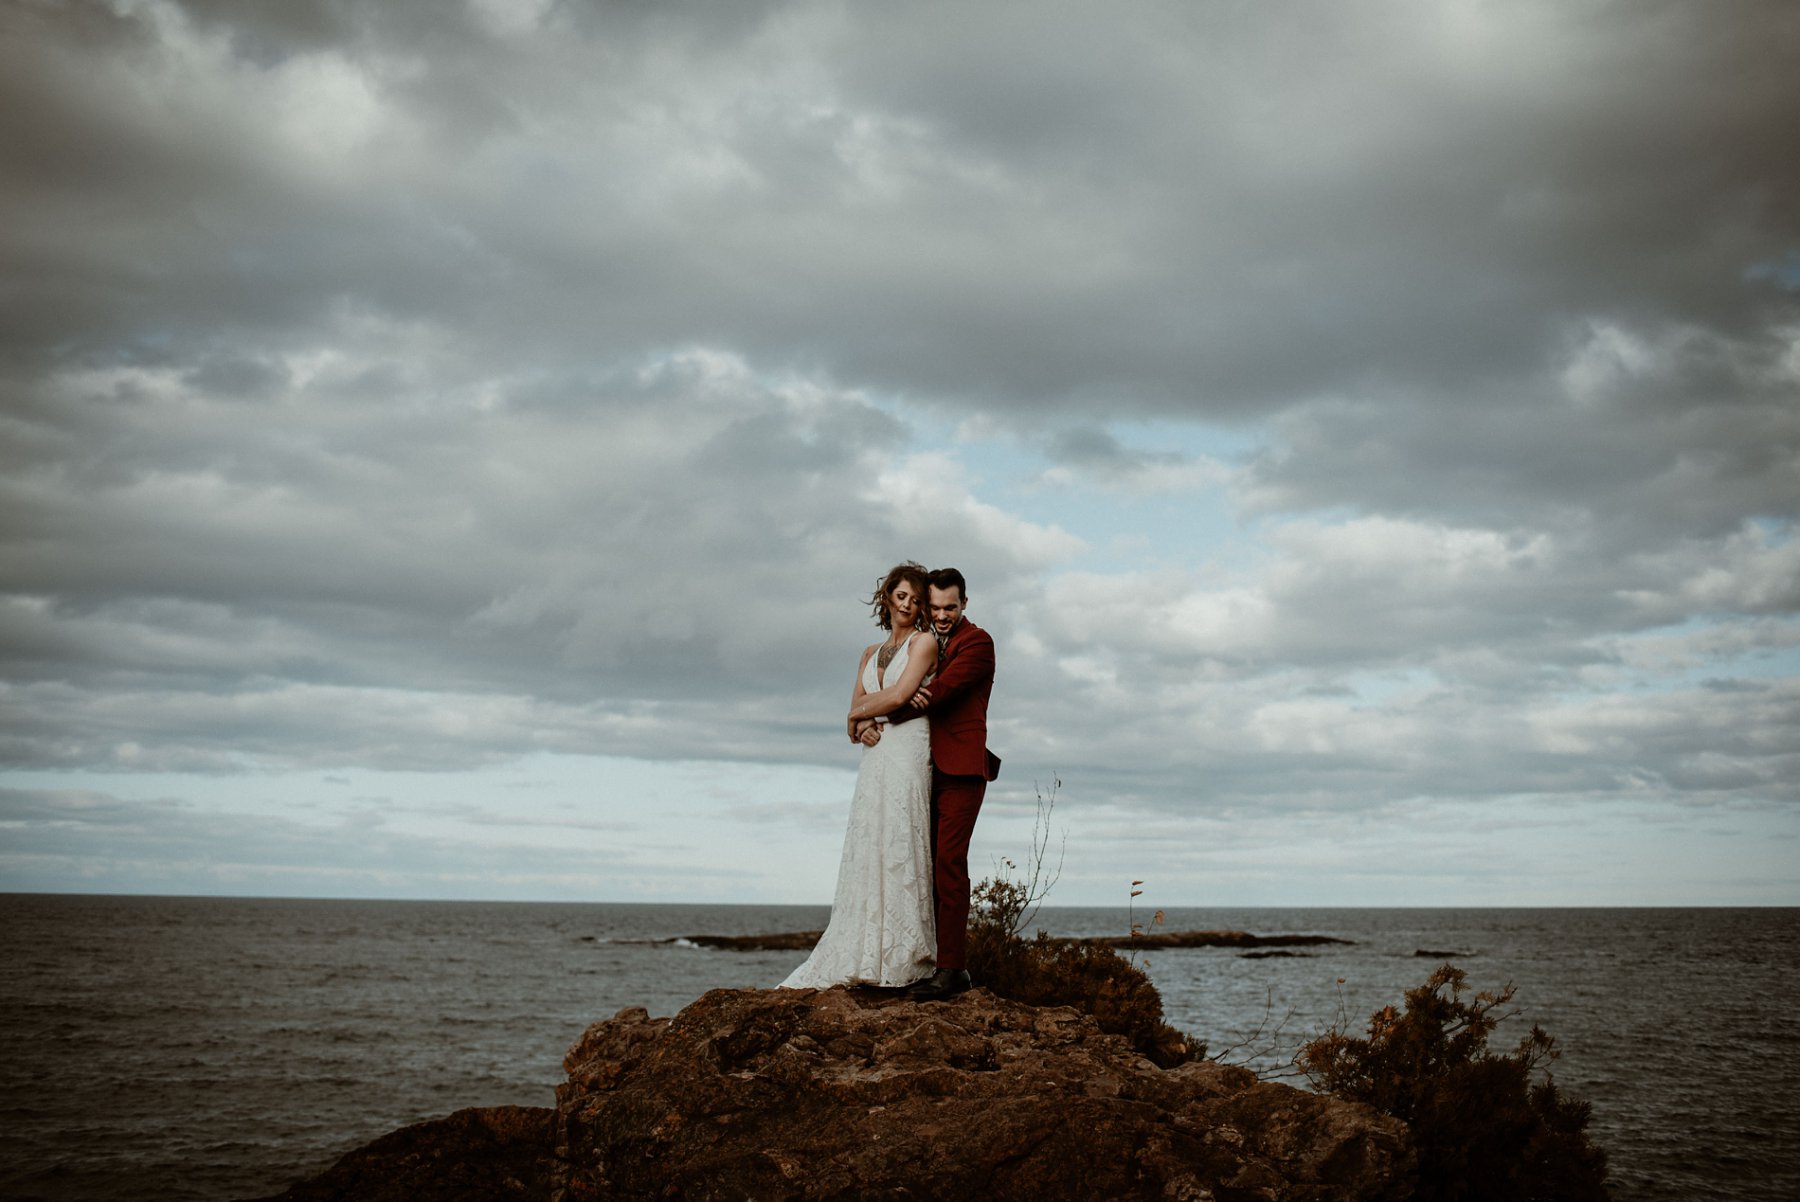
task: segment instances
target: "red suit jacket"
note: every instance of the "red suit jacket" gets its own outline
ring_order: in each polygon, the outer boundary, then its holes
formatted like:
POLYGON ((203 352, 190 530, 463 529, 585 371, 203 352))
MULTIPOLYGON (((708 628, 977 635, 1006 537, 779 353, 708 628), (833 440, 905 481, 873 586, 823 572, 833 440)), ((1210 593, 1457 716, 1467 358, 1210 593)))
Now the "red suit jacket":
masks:
POLYGON ((905 721, 924 713, 930 716, 930 746, 933 763, 941 773, 995 779, 1002 761, 986 748, 986 714, 995 672, 995 651, 992 637, 964 617, 952 633, 939 658, 933 681, 927 686, 932 698, 923 712, 907 704, 889 715, 889 722, 905 721))

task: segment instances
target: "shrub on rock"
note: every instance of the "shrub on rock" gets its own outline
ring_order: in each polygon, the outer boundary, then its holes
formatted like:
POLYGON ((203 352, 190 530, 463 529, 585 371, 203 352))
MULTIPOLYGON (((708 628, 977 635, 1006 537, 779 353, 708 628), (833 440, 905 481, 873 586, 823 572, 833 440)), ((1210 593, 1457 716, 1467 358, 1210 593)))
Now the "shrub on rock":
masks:
POLYGON ((1341 1098, 1364 1102, 1409 1124, 1419 1157, 1417 1202, 1593 1202, 1608 1199, 1605 1153, 1588 1138, 1589 1104, 1562 1095, 1548 1076, 1536 1081, 1538 1068, 1556 1056, 1552 1038, 1536 1025, 1511 1054, 1488 1052, 1487 1041, 1514 994, 1512 987, 1463 1000, 1467 974, 1446 963, 1404 997, 1404 1010, 1385 1007, 1370 1018, 1367 1037, 1354 1037, 1335 1027, 1303 1047, 1297 1060, 1314 1085, 1341 1098))
POLYGON ((1125 1036, 1139 1052, 1166 1069, 1204 1055, 1205 1047, 1163 1021, 1162 998, 1145 972, 1109 947, 1054 940, 1042 932, 1029 941, 1017 931, 1030 897, 1025 885, 1003 879, 988 879, 971 890, 972 908, 967 949, 969 970, 977 982, 999 996, 1036 1006, 1068 1005, 1092 1016, 1104 1032, 1125 1036))

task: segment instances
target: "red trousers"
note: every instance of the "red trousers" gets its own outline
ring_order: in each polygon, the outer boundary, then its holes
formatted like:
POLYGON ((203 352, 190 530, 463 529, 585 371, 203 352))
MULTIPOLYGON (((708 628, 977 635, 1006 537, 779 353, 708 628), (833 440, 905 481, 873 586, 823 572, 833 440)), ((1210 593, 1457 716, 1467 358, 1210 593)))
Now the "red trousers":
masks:
POLYGON ((983 777, 946 774, 934 768, 931 794, 935 916, 939 969, 963 969, 966 965, 966 941, 970 899, 968 848, 987 782, 983 777))

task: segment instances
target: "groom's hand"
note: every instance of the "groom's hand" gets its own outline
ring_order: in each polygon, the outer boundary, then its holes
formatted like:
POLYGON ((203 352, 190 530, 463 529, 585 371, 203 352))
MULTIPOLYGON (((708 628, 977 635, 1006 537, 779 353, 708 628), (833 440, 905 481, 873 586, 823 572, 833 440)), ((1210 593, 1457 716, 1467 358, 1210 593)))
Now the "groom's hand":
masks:
POLYGON ((881 739, 881 725, 870 722, 860 735, 858 740, 866 747, 874 747, 881 739))
POLYGON ((923 710, 928 706, 931 696, 929 688, 920 688, 908 702, 914 708, 923 710))

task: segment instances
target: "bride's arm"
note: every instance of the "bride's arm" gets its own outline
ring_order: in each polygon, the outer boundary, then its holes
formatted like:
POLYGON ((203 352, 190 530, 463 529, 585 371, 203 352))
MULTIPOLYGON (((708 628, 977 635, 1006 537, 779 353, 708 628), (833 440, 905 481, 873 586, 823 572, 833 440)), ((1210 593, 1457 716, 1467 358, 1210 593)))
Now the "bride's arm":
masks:
POLYGON ((851 701, 852 712, 847 721, 848 736, 853 743, 859 740, 858 720, 854 712, 856 705, 867 695, 863 682, 864 670, 870 656, 876 652, 880 644, 872 644, 865 648, 858 665, 851 701))
POLYGON ((857 720, 888 714, 907 702, 918 689, 925 677, 935 665, 937 657, 936 639, 916 633, 912 637, 906 668, 899 680, 878 692, 866 693, 860 687, 860 671, 858 693, 854 696, 848 719, 853 726, 857 720))

